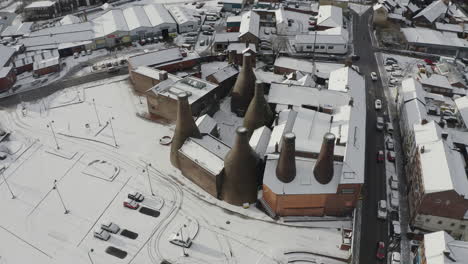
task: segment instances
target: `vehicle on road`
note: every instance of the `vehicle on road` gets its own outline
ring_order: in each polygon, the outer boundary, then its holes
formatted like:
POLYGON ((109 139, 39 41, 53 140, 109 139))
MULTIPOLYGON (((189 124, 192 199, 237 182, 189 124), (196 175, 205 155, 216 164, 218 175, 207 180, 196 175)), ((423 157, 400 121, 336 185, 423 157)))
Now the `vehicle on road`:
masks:
POLYGON ((101 229, 96 229, 95 231, 94 229, 93 235, 94 237, 102 240, 105 241, 109 240, 109 239, 111 235, 108 231, 101 229))
POLYGON ((393 67, 391 66, 385 66, 385 70, 388 72, 392 72, 393 71, 393 67))
POLYGON ((135 191, 133 192, 132 192, 128 194, 128 198, 137 202, 142 202, 144 200, 144 196, 139 192, 135 191))
POLYGON ((139 204, 135 201, 130 199, 126 199, 125 201, 124 199, 123 206, 128 208, 131 209, 135 210, 139 208, 139 204))
POLYGON ((386 131, 391 134, 394 132, 392 131, 394 131, 392 122, 386 122, 386 131))
POLYGON ((75 60, 77 58, 79 58, 79 53, 77 52, 75 52, 73 56, 74 56, 75 60))
POLYGON ((386 146, 387 150, 392 150, 393 152, 394 148, 394 142, 392 138, 388 138, 386 142, 386 146))
POLYGON ((375 102, 375 109, 377 110, 381 110, 382 108, 382 101, 380 99, 376 99, 375 102))
POLYGON ((376 255, 377 259, 381 260, 385 259, 386 252, 385 247, 385 243, 381 241, 377 243, 377 250, 376 255))
POLYGON ((398 211, 391 211, 390 214, 390 220, 393 221, 399 221, 399 215, 398 211))
POLYGON ((383 162, 384 160, 384 154, 383 150, 379 150, 377 153, 377 162, 383 162))
POLYGON ((92 51, 90 50, 85 51, 87 52, 87 55, 91 55, 92 53, 92 51))
POLYGON ((120 68, 112 66, 107 69, 107 73, 116 73, 120 71, 120 68))
POLYGON ((196 7, 198 9, 202 8, 205 4, 206 3, 201 2, 197 4, 196 7))
POLYGON ((395 160, 395 152, 393 151, 387 151, 387 160, 391 162, 394 162, 395 160))
POLYGON ((398 181, 395 175, 392 175, 389 180, 390 186, 391 189, 394 190, 398 190, 398 181))
POLYGON ((378 131, 382 131, 384 127, 384 121, 383 117, 379 116, 378 116, 376 120, 376 128, 378 131))
POLYGON ((370 77, 371 75, 371 79, 374 81, 377 81, 378 79, 376 72, 371 72, 370 77))
POLYGON ((391 264, 400 264, 400 257, 401 257, 399 252, 392 252, 391 259, 391 264))
POLYGON ((429 65, 434 65, 434 62, 430 59, 426 58, 425 60, 424 58, 424 62, 429 65))
POLYGON ((205 35, 213 35, 213 32, 211 31, 203 31, 202 34, 205 35))
POLYGON ((392 224, 390 230, 390 234, 393 236, 400 237, 401 233, 401 229, 400 222, 398 221, 392 221, 392 224))
POLYGON ((81 56, 85 56, 86 55, 86 51, 84 50, 81 51, 81 56))
POLYGON ((386 220, 387 216, 387 205, 385 200, 380 200, 378 203, 377 219, 378 218, 384 220, 386 220))
POLYGON ((394 190, 392 190, 390 196, 390 203, 391 207, 395 208, 396 210, 399 206, 399 196, 398 191, 394 190))
POLYGON ((190 237, 182 238, 182 236, 181 234, 177 232, 178 233, 173 234, 169 242, 175 245, 186 248, 190 248, 191 244, 192 246, 192 241, 190 237))
POLYGON ((101 224, 101 229, 107 231, 107 232, 115 234, 119 232, 120 231, 120 227, 116 224, 110 221, 106 221, 102 223, 101 224))

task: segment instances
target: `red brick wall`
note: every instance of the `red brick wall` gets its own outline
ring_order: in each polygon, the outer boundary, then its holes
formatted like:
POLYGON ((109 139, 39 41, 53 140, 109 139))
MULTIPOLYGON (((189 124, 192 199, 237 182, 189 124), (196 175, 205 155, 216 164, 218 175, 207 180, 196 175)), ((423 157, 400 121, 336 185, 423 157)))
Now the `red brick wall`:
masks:
POLYGON ((465 213, 468 209, 468 201, 454 191, 452 190, 450 191, 440 192, 436 193, 424 194, 422 200, 421 204, 417 210, 418 214, 424 214, 457 219, 463 219, 465 213))
POLYGON ((184 154, 179 151, 178 153, 180 170, 185 177, 189 179, 196 184, 201 188, 216 198, 218 194, 216 183, 216 175, 214 175, 209 172, 190 159, 185 156, 184 154))
POLYGON ((16 81, 16 74, 15 74, 13 69, 11 69, 11 70, 4 78, 0 78, 0 92, 3 92, 8 90, 11 89, 16 81))
POLYGON ((49 74, 55 72, 59 72, 60 70, 60 66, 58 65, 53 65, 48 67, 35 70, 34 73, 40 76, 42 75, 49 74))
POLYGON ((159 83, 159 80, 157 80, 153 78, 131 71, 130 74, 130 78, 133 84, 134 89, 138 92, 143 93, 144 93, 155 85, 159 83))

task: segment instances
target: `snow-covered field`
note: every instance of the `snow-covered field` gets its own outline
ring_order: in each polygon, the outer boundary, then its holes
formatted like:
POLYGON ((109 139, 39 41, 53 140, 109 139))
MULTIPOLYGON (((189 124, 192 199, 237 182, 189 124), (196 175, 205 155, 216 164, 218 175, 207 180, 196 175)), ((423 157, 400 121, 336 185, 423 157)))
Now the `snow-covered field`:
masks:
POLYGON ((340 259, 347 259, 350 252, 340 250, 341 233, 335 222, 321 223, 322 228, 286 224, 274 221, 255 208, 244 209, 229 205, 210 196, 182 176, 169 162, 169 147, 158 144, 160 138, 173 133, 173 126, 154 123, 138 117, 142 106, 126 77, 115 77, 95 83, 67 89, 35 102, 27 102, 12 108, 0 108, 0 126, 11 133, 9 142, 1 142, 0 147, 15 142, 11 148, 13 154, 0 163, 7 166, 4 173, 7 183, 0 177, 0 207, 3 213, 0 218, 0 263, 91 263, 90 259, 95 263, 160 263, 163 258, 175 263, 285 263, 289 260, 305 260, 329 263, 346 263, 324 257, 328 256, 340 259), (132 239, 114 233, 107 242, 93 238, 93 231, 104 220, 113 221, 122 228, 137 233, 137 238, 132 239), (140 191, 146 198, 140 205, 159 211, 159 217, 149 216, 122 206, 123 201, 130 191, 140 191), (169 237, 176 232, 182 232, 193 239, 193 245, 185 250, 188 256, 184 256, 182 248, 169 243, 169 237), (104 252, 110 245, 129 253, 123 260, 104 252), (10 187, 16 198, 11 200, 10 187), (55 180, 57 188, 53 189, 55 180))

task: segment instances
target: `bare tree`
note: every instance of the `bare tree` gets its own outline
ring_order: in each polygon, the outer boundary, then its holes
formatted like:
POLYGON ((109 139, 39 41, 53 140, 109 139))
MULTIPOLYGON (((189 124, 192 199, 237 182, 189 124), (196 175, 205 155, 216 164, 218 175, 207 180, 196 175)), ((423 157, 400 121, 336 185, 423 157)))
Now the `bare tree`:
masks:
POLYGON ((276 58, 282 51, 286 51, 287 50, 288 42, 289 42, 287 36, 278 35, 271 37, 272 48, 272 52, 274 57, 276 58))

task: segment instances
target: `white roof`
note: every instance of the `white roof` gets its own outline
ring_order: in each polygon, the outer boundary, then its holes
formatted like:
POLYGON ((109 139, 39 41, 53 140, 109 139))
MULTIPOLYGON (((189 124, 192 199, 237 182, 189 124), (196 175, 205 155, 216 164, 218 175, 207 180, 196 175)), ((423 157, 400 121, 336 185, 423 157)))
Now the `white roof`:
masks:
POLYGON ((81 22, 80 18, 76 16, 72 15, 67 15, 61 19, 60 22, 61 25, 65 25, 79 23, 81 22))
POLYGON ((124 9, 123 12, 124 17, 129 30, 133 30, 137 29, 141 27, 152 27, 152 26, 143 6, 131 6, 131 7, 124 9))
POLYGON ((158 26, 166 23, 170 24, 174 24, 176 23, 172 16, 170 15, 168 11, 163 5, 159 4, 154 4, 152 5, 145 5, 144 8, 146 14, 152 26, 158 26))
POLYGON ((253 150, 257 153, 259 157, 263 158, 267 150, 268 145, 270 137, 272 132, 268 127, 264 126, 258 128, 253 132, 251 137, 249 141, 249 143, 253 150))
POLYGON ((429 78, 425 79, 422 79, 421 82, 424 85, 434 86, 443 88, 448 89, 453 89, 453 88, 448 80, 445 76, 437 74, 432 74, 429 78))
POLYGON ((289 183, 284 183, 277 179, 276 172, 277 163, 280 155, 274 154, 268 154, 264 175, 263 184, 267 185, 270 190, 277 194, 320 194, 335 193, 337 192, 337 188, 340 182, 340 177, 342 168, 342 164, 339 162, 335 162, 334 169, 334 175, 331 181, 327 184, 322 184, 318 182, 312 172, 317 160, 299 157, 295 158, 296 166, 296 175, 293 181, 289 183))
POLYGON ((316 31, 313 33, 298 35, 297 34, 295 39, 297 44, 315 44, 313 43, 320 44, 347 44, 349 39, 349 32, 341 27, 336 27, 325 30, 321 31, 316 31))
POLYGON ((237 54, 241 54, 248 50, 249 49, 253 51, 255 53, 257 52, 255 44, 251 43, 250 42, 248 47, 246 47, 246 43, 230 43, 227 48, 228 51, 235 50, 237 54))
POLYGON ((2 78, 6 77, 11 70, 12 70, 13 66, 8 66, 6 67, 1 67, 0 70, 0 78, 2 78))
POLYGON ((458 112, 463 120, 463 122, 466 124, 464 125, 468 125, 468 98, 467 96, 463 96, 454 100, 458 110, 458 112))
POLYGON ((453 143, 450 136, 446 139, 441 138, 442 129, 435 121, 431 121, 426 124, 414 124, 415 141, 420 150, 420 160, 422 175, 422 180, 425 193, 431 193, 454 190, 459 194, 468 198, 468 180, 464 168, 465 164, 461 153, 453 149, 453 143), (424 153, 422 150, 424 147, 424 153))
POLYGON ((231 16, 227 17, 226 21, 227 23, 234 22, 238 22, 240 23, 242 19, 242 16, 238 15, 240 16, 231 16))
POLYGON ((33 65, 34 70, 40 69, 56 65, 60 64, 59 63, 59 57, 57 56, 58 57, 54 57, 39 61, 35 61, 33 65))
POLYGON ((15 53, 15 49, 13 48, 1 45, 0 46, 0 67, 6 66, 6 64, 14 54, 15 53))
POLYGON ((206 135, 201 138, 203 139, 189 138, 187 139, 182 146, 179 151, 192 160, 211 173, 215 175, 219 175, 224 167, 224 158, 230 149, 229 147, 222 142, 209 135, 206 135))
POLYGON ((412 100, 410 101, 405 103, 404 106, 406 117, 406 123, 410 126, 414 124, 421 123, 422 119, 427 119, 427 111, 425 106, 422 101, 416 100, 412 100))
POLYGON ((159 95, 171 98, 177 101, 177 96, 179 93, 186 92, 189 96, 188 100, 190 105, 195 102, 219 86, 209 82, 192 76, 188 76, 183 78, 168 86, 166 86, 161 83, 156 85, 152 88, 153 92, 159 95))
POLYGON ((311 61, 293 58, 289 57, 284 57, 284 56, 276 59, 274 65, 276 67, 281 67, 290 69, 295 70, 297 70, 308 73, 313 73, 313 64, 311 61))
POLYGON ((172 6, 168 8, 169 13, 170 13, 177 23, 177 24, 181 25, 187 23, 198 23, 199 19, 193 16, 192 14, 187 8, 179 6, 172 6))
POLYGON ((425 104, 425 95, 426 93, 422 87, 421 83, 415 79, 413 78, 408 78, 404 80, 403 80, 401 85, 402 89, 403 102, 407 102, 414 99, 418 99, 421 103, 425 104))
POLYGON ((435 25, 436 25, 436 29, 444 31, 454 32, 459 33, 468 32, 468 24, 452 24, 436 22, 435 25))
POLYGON ((249 32, 254 35, 254 36, 259 37, 260 20, 260 16, 255 12, 251 11, 248 11, 242 15, 242 18, 239 32, 239 36, 241 36, 248 32, 249 32))
POLYGON ((122 10, 118 9, 114 9, 106 12, 102 15, 94 19, 93 20, 96 37, 102 37, 113 33, 122 32, 127 32, 129 29, 124 16, 122 10))
POLYGON ((24 8, 38 8, 49 7, 55 4, 57 2, 53 1, 49 1, 45 0, 46 1, 37 1, 33 2, 24 8))
POLYGON ((219 83, 239 73, 239 70, 235 67, 232 65, 228 65, 209 75, 210 76, 214 77, 218 82, 219 83))
POLYGON ((0 36, 4 37, 6 36, 10 36, 23 35, 31 32, 31 27, 33 24, 33 22, 23 22, 25 23, 20 23, 15 25, 11 25, 5 28, 5 29, 1 34, 0 36))
POLYGON ((330 5, 319 6, 319 11, 317 20, 317 24, 318 26, 331 27, 341 27, 343 24, 343 20, 342 9, 338 7, 330 5))
POLYGON ((450 32, 441 32, 426 28, 416 27, 414 28, 402 28, 401 30, 404 35, 406 39, 409 43, 414 43, 431 45, 453 47, 459 47, 468 48, 468 41, 458 38, 457 34, 450 32))
POLYGON ((216 33, 215 36, 215 42, 221 43, 230 42, 230 43, 239 41, 239 33, 237 32, 223 32, 219 33, 216 33))
POLYGON ((210 116, 207 114, 205 114, 195 120, 197 121, 195 122, 201 134, 209 134, 215 127, 216 129, 217 124, 216 120, 215 120, 210 116))
POLYGON ((439 231, 424 235, 424 246, 425 252, 424 252, 426 259, 426 264, 439 264, 460 263, 464 263, 468 257, 468 242, 464 241, 456 240, 454 238, 444 231, 439 231))
POLYGON ((429 5, 421 11, 415 16, 414 15, 414 19, 421 17, 423 17, 427 19, 430 23, 432 23, 436 20, 444 15, 447 11, 447 6, 444 2, 443 0, 436 0, 429 5))
POLYGON ((151 52, 138 54, 130 57, 129 56, 128 60, 130 64, 134 69, 140 66, 155 66, 169 62, 178 61, 184 58, 181 53, 179 48, 171 48, 169 49, 158 50, 151 52))

